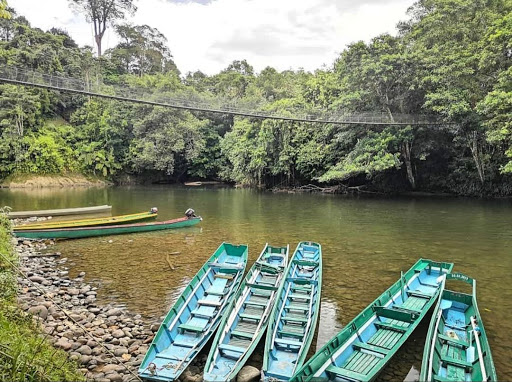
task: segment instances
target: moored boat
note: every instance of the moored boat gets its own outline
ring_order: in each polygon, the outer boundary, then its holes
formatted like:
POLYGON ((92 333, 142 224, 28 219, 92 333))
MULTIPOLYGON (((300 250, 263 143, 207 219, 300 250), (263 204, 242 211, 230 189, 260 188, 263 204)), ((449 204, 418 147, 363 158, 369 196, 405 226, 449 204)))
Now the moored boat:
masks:
POLYGON ((420 381, 498 381, 489 345, 476 301, 476 280, 460 273, 446 275, 446 280, 459 280, 472 285, 472 294, 457 292, 446 289, 445 281, 431 320, 425 344, 422 366, 420 376, 420 381))
POLYGON ((250 269, 234 299, 228 308, 217 332, 207 359, 204 374, 204 380, 209 382, 220 381, 234 381, 238 373, 254 350, 266 329, 275 300, 282 284, 284 271, 288 262, 289 246, 283 247, 272 247, 267 243, 258 259, 250 269))
POLYGON ((197 224, 203 219, 192 214, 184 217, 160 222, 142 223, 129 224, 92 227, 65 228, 43 229, 34 229, 26 230, 20 229, 13 232, 15 236, 23 238, 42 239, 70 239, 112 235, 156 231, 160 230, 173 229, 192 226, 197 224))
POLYGON ((21 218, 40 217, 56 216, 79 215, 87 214, 106 213, 111 211, 112 206, 108 205, 100 205, 102 206, 80 207, 76 208, 56 209, 45 210, 27 211, 11 211, 6 214, 9 219, 21 218))
POLYGON ((238 289, 247 263, 248 249, 246 245, 234 245, 227 243, 223 243, 219 247, 193 278, 180 296, 163 321, 150 346, 139 368, 139 376, 144 379, 163 381, 173 381, 177 379, 211 337, 219 325, 223 315, 238 289))
POLYGON ((79 227, 102 226, 126 224, 156 219, 158 215, 156 208, 153 208, 148 212, 108 217, 75 220, 59 221, 55 222, 55 221, 33 224, 26 224, 14 227, 12 231, 37 230, 43 230, 59 228, 75 228, 79 227))
POLYGON ((275 380, 284 381, 289 380, 297 369, 303 364, 312 341, 319 313, 322 281, 322 250, 320 244, 311 242, 300 242, 297 247, 289 263, 283 284, 272 312, 268 327, 264 352, 262 375, 265 381, 275 380))
POLYGON ((430 260, 420 259, 396 282, 349 323, 334 337, 329 341, 300 368, 291 379, 291 381, 373 381, 379 373, 406 340, 429 310, 436 300, 441 288, 443 276, 451 272, 453 263, 438 263, 430 260))

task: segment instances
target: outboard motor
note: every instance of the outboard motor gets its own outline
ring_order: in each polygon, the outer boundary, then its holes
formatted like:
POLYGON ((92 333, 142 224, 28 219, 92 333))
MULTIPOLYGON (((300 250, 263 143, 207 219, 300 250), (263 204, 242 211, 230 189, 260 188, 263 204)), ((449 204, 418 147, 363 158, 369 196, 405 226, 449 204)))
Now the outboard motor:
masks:
POLYGON ((196 217, 195 212, 192 208, 190 208, 185 211, 185 216, 188 218, 196 217))
POLYGON ((156 214, 158 212, 158 208, 156 207, 152 207, 150 211, 151 213, 156 214))

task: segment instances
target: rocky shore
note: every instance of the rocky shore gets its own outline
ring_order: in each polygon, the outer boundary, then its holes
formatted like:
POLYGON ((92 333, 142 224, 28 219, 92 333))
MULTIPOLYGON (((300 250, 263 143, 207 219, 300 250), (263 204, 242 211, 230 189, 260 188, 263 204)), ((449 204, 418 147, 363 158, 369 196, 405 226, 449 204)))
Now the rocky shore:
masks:
MULTIPOLYGON (((162 318, 156 322, 120 307, 109 305, 101 305, 97 303, 97 287, 84 281, 85 272, 80 272, 76 278, 70 278, 66 258, 57 253, 50 253, 52 242, 32 241, 13 238, 15 247, 20 257, 20 269, 25 276, 18 276, 19 293, 18 298, 19 306, 25 311, 33 315, 35 320, 39 321, 44 331, 57 348, 67 351, 71 359, 76 360, 87 380, 107 382, 135 381, 138 368, 158 328, 162 318)), ((180 380, 184 382, 201 382, 208 349, 207 345, 194 361, 181 375, 180 380)), ((259 378, 259 367, 261 363, 261 353, 257 352, 238 376, 238 381, 245 382, 259 378)))

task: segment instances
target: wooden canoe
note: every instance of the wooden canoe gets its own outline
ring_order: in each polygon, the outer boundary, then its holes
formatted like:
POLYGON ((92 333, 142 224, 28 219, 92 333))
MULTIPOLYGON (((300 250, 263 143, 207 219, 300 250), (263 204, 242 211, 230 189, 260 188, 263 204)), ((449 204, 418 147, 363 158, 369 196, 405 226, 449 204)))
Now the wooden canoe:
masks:
POLYGON ((265 331, 277 295, 282 284, 284 272, 288 262, 289 246, 283 247, 272 247, 267 244, 257 260, 247 274, 240 288, 226 312, 217 332, 208 356, 204 372, 204 380, 210 382, 235 380, 238 373, 252 353, 265 331))
POLYGON ((457 292, 446 289, 444 282, 429 328, 425 344, 420 381, 498 381, 490 349, 478 308, 476 298, 476 280, 459 273, 446 275, 446 280, 459 280, 472 285, 472 294, 457 292))
POLYGON ((264 353, 262 374, 265 381, 275 380, 284 381, 289 380, 295 372, 304 362, 313 338, 319 314, 322 278, 322 252, 320 244, 311 242, 300 242, 297 247, 287 268, 286 276, 271 315, 266 338, 264 353))
POLYGON ((138 370, 139 376, 143 379, 162 381, 175 381, 208 341, 216 330, 228 306, 239 288, 247 262, 248 250, 247 245, 234 245, 223 242, 190 282, 169 312, 163 321, 150 346, 138 370))
POLYGON ((158 213, 149 211, 141 213, 99 218, 86 219, 62 221, 54 222, 55 221, 33 224, 27 224, 14 227, 12 231, 16 232, 17 231, 49 229, 62 228, 74 228, 79 227, 102 226, 126 224, 157 219, 158 213))
POLYGON ((401 276, 399 280, 366 308, 329 341, 292 377, 290 381, 315 381, 319 380, 342 381, 373 381, 413 331, 435 302, 440 292, 443 276, 451 272, 453 263, 439 263, 428 260, 420 259, 414 266, 401 276))
POLYGON ((110 212, 113 206, 105 205, 100 206, 86 207, 75 208, 59 209, 44 210, 28 211, 12 211, 7 213, 8 219, 22 218, 39 217, 56 216, 79 215, 101 213, 110 212))
POLYGON ((117 225, 93 227, 65 228, 46 229, 34 230, 17 230, 13 232, 15 236, 23 238, 40 239, 72 239, 122 234, 154 231, 179 228, 191 226, 198 224, 203 219, 200 217, 184 217, 176 219, 161 222, 141 223, 117 225))

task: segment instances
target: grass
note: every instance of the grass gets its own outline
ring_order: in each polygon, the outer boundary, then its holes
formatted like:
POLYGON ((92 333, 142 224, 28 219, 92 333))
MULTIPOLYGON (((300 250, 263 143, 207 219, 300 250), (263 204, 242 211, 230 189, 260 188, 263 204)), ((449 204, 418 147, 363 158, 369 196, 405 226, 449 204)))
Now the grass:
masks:
POLYGON ((77 364, 69 360, 67 355, 64 351, 55 349, 51 344, 48 338, 30 315, 23 312, 16 304, 16 278, 13 266, 19 264, 19 259, 12 247, 10 231, 10 222, 0 210, 0 357, 0 381, 30 381, 38 382, 61 381, 82 381, 86 379, 78 369, 77 364))

